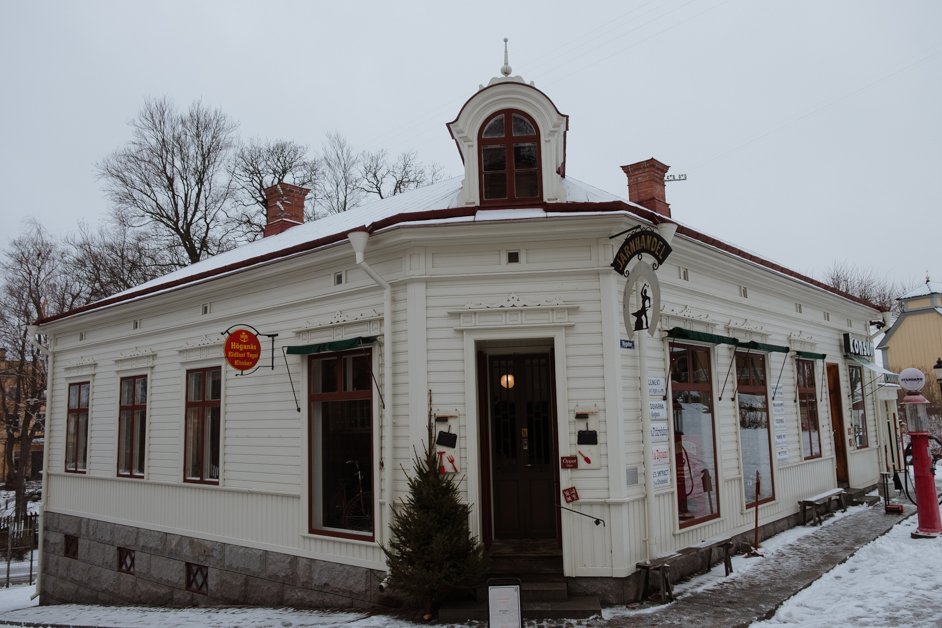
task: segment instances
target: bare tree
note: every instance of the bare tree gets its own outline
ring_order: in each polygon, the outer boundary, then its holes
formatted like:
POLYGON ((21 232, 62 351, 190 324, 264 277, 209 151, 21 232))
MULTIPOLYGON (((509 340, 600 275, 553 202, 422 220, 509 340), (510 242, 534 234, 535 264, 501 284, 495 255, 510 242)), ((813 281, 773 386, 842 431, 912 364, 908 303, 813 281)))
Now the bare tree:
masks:
POLYGON ((345 138, 336 131, 327 134, 321 153, 322 172, 316 188, 319 209, 328 214, 342 213, 361 204, 364 194, 361 185, 359 169, 360 157, 345 138))
MULTIPOLYGON (((264 190, 282 181, 316 191, 319 181, 320 165, 317 159, 309 156, 306 147, 291 141, 283 140, 263 142, 259 140, 253 140, 240 146, 234 156, 231 166, 231 174, 237 202, 240 208, 232 217, 243 237, 251 241, 261 236, 266 224, 266 199, 264 190)), ((314 219, 314 195, 309 195, 305 213, 307 219, 314 219)))
POLYGON ((415 151, 401 153, 395 161, 391 161, 385 148, 377 151, 360 153, 358 168, 361 181, 360 189, 369 194, 373 194, 381 198, 392 196, 433 183, 441 179, 441 168, 436 165, 427 166, 418 161, 415 151))
POLYGON ((97 165, 100 178, 105 181, 105 191, 113 206, 114 213, 134 226, 152 225, 164 246, 175 252, 179 265, 196 262, 235 245, 225 208, 229 200, 231 183, 226 167, 232 148, 236 124, 218 109, 213 110, 195 101, 186 112, 178 112, 167 99, 149 100, 131 123, 132 137, 126 146, 114 152, 97 165))
POLYGON ((902 283, 892 281, 885 277, 878 276, 873 270, 854 267, 844 262, 835 261, 825 272, 823 281, 837 289, 870 302, 880 307, 881 311, 886 312, 890 311, 898 313, 899 309, 898 297, 903 294, 904 290, 902 283))
POLYGON ((177 265, 156 242, 160 238, 155 238, 151 228, 130 229, 125 223, 111 226, 101 226, 94 232, 87 225, 80 223, 78 233, 66 238, 69 273, 75 284, 85 289, 84 298, 88 301, 96 301, 141 284, 174 269, 177 265))
POLYGON ((60 244, 51 238, 39 224, 31 223, 23 234, 13 240, 0 260, 0 269, 3 273, 3 284, 0 290, 0 348, 5 349, 0 374, 0 410, 3 419, 0 426, 6 437, 5 461, 8 474, 4 480, 14 488, 16 514, 20 516, 26 513, 25 484, 29 469, 31 444, 43 429, 44 392, 47 378, 45 361, 29 338, 29 327, 34 321, 81 305, 84 290, 72 282, 65 272, 65 252, 60 244))

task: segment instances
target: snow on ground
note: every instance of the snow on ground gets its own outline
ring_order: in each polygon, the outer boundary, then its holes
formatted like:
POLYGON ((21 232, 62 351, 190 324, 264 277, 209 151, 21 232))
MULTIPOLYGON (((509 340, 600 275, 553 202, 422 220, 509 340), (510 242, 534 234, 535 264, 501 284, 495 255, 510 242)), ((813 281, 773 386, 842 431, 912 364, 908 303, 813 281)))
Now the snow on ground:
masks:
POLYGON ((772 619, 752 625, 757 627, 795 625, 806 627, 833 626, 837 617, 843 625, 864 626, 942 626, 942 538, 928 539, 913 539, 910 535, 917 527, 917 518, 913 516, 896 525, 890 532, 860 549, 853 557, 824 575, 811 586, 786 601, 772 619))
MULTIPOLYGON (((917 525, 916 515, 899 523, 888 533, 860 549, 854 556, 784 603, 772 619, 752 624, 756 628, 775 626, 830 627, 837 621, 843 625, 864 626, 942 626, 942 539, 912 539, 910 535, 917 525)), ((37 606, 37 600, 29 600, 36 588, 30 584, 0 589, 0 622, 13 625, 19 622, 130 628, 159 625, 169 628, 278 627, 412 628, 422 625, 395 617, 352 611, 314 611, 262 608, 202 608, 174 609, 147 607, 104 607, 80 605, 37 606)), ((679 600, 691 593, 708 589, 742 576, 753 567, 782 553, 818 528, 798 526, 764 541, 761 548, 765 558, 733 557, 734 572, 726 578, 721 564, 706 574, 677 585, 674 591, 679 600)), ((603 621, 658 611, 658 606, 643 609, 603 608, 603 621)), ((864 507, 858 505, 825 521, 823 525, 830 525, 864 507)), ((571 626, 599 626, 598 619, 566 622, 571 626)))

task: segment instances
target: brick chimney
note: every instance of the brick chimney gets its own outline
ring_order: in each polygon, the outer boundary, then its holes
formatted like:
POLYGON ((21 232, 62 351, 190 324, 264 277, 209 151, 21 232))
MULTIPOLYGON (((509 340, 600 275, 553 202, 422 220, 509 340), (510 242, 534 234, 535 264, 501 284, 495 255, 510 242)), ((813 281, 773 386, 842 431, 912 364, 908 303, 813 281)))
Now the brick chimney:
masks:
POLYGON ((665 185, 665 176, 670 167, 652 158, 647 160, 621 167, 628 179, 628 186, 629 200, 667 217, 671 216, 670 207, 666 200, 665 185))
POLYGON ((302 224, 304 220, 304 200, 310 190, 305 188, 284 182, 280 182, 264 190, 266 198, 267 222, 263 233, 264 237, 279 234, 292 227, 302 224))

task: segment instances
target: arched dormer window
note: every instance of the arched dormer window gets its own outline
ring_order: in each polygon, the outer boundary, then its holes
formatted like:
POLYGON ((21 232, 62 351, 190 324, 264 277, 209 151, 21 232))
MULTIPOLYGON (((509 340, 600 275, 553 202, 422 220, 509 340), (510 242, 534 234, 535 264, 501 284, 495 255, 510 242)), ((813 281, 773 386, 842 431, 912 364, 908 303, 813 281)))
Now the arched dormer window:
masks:
POLYGON ((490 117, 480 128, 478 140, 481 180, 481 204, 515 204, 542 200, 539 131, 533 119, 523 112, 516 110, 503 110, 490 117))

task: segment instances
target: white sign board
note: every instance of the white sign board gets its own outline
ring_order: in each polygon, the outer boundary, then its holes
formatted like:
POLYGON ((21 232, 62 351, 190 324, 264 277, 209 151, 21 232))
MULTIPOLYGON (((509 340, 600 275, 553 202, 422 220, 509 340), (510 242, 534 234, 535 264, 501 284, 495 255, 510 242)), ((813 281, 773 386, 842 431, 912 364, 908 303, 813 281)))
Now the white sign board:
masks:
POLYGON ((522 609, 520 601, 520 584, 509 584, 505 585, 488 585, 488 606, 489 626, 504 628, 520 628, 522 624, 522 609))
POLYGON ((656 446, 652 448, 652 465, 669 464, 670 462, 670 451, 668 447, 664 446, 656 446))
POLYGON ((665 419, 668 417, 667 402, 663 400, 654 400, 649 402, 649 406, 650 416, 652 420, 665 419))
POLYGON ((668 423, 664 421, 651 422, 651 444, 664 444, 668 442, 669 436, 668 423))
POLYGON ((911 392, 916 392, 921 390, 925 384, 925 376, 919 369, 913 368, 907 368, 899 373, 899 383, 902 388, 911 392))
POLYGON ((663 397, 666 393, 666 379, 663 377, 656 377, 648 376, 647 381, 649 395, 654 396, 659 396, 663 397))
POLYGON ((671 484, 671 472, 670 467, 656 467, 651 469, 653 487, 654 489, 669 487, 671 484))
POLYGON ((776 446, 783 446, 787 444, 787 434, 781 433, 775 433, 775 442, 776 446))
POLYGON ((789 460, 789 452, 788 448, 777 448, 776 452, 777 460, 781 462, 789 460))

